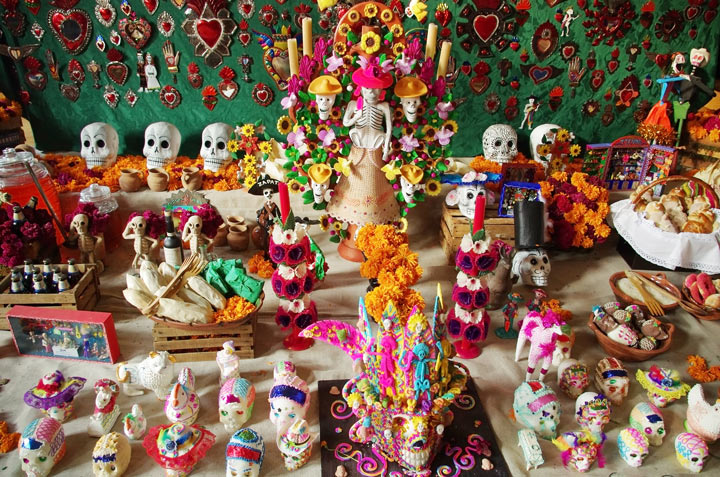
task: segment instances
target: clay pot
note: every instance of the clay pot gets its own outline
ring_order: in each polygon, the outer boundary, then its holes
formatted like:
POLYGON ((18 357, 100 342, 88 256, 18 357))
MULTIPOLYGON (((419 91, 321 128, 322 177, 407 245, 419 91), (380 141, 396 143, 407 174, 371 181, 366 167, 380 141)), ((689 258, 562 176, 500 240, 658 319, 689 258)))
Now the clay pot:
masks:
POLYGON ((182 173, 181 180, 183 187, 190 191, 194 191, 202 189, 203 176, 200 169, 196 167, 186 167, 182 169, 182 173))
POLYGON ((227 245, 227 238, 229 231, 229 226, 224 223, 218 228, 216 235, 213 239, 213 246, 218 247, 227 245))
POLYGON ((166 190, 168 186, 170 178, 168 173, 164 169, 158 168, 153 168, 148 171, 148 178, 147 180, 149 189, 156 192, 162 192, 166 190))
POLYGON ((134 192, 138 190, 143 184, 143 180, 141 176, 141 171, 134 169, 122 169, 121 174, 119 178, 119 188, 125 192, 134 192))
POLYGON ((243 251, 247 249, 249 244, 249 232, 247 226, 243 224, 244 225, 233 225, 229 227, 229 232, 227 236, 227 242, 231 249, 235 251, 243 251))
POLYGON ((245 225, 245 218, 242 216, 228 216, 227 218, 227 222, 229 226, 238 225, 245 225))

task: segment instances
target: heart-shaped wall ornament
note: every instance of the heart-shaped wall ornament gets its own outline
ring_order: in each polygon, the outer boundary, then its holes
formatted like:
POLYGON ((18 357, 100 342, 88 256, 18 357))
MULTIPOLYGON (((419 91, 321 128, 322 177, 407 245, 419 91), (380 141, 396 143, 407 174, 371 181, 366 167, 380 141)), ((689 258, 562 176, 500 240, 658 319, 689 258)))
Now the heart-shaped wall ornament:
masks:
POLYGON ((81 63, 76 59, 71 59, 68 64, 68 73, 71 81, 77 86, 81 86, 85 79, 86 75, 83 67, 81 63))
POLYGON ((560 53, 563 60, 567 62, 575 56, 577 55, 579 49, 579 45, 573 41, 569 41, 560 46, 560 53))
POLYGON ((598 112, 600 108, 600 103, 596 100, 588 100, 583 104, 582 111, 584 115, 590 117, 595 116, 598 112))
POLYGON ((43 38, 45 31, 42 27, 38 22, 34 22, 30 29, 31 33, 36 40, 39 41, 43 38))
POLYGON ((35 70, 33 71, 29 71, 25 73, 25 79, 29 86, 34 89, 39 90, 44 90, 46 86, 47 82, 47 75, 43 72, 39 70, 35 70))
POLYGON ((619 67, 619 61, 615 59, 612 59, 608 61, 607 68, 609 72, 609 73, 613 74, 619 67))
POLYGON ((5 25, 12 35, 16 37, 20 37, 24 34, 27 23, 25 14, 13 8, 9 8, 7 6, 2 18, 5 25))
MULTIPOLYGON (((473 2, 464 2, 468 4, 460 10, 459 18, 456 25, 456 33, 460 41, 460 46, 470 53, 475 45, 479 46, 478 57, 492 57, 493 53, 490 47, 494 46, 498 51, 502 51, 508 47, 510 43, 505 36, 515 34, 517 27, 519 15, 515 15, 515 10, 504 0, 477 0, 473 2)), ((442 24, 444 20, 450 21, 449 8, 446 15, 440 10, 438 21, 442 24)))
POLYGON ((661 16, 655 26, 655 36, 665 42, 669 42, 677 38, 684 28, 684 20, 682 14, 677 10, 670 10, 661 16))
POLYGON ((97 2, 94 11, 97 19, 99 23, 108 28, 112 26, 115 21, 116 17, 116 11, 114 7, 110 4, 109 0, 96 0, 97 2))
POLYGON ((157 9, 159 4, 158 0, 143 0, 143 4, 150 15, 153 15, 157 9))
POLYGON ((255 4, 254 0, 238 0, 237 7, 240 14, 244 19, 250 19, 253 15, 255 11, 255 4))
MULTIPOLYGON (((230 56, 229 46, 237 26, 230 16, 230 12, 225 8, 218 8, 214 12, 210 6, 212 2, 204 3, 202 11, 198 12, 196 4, 190 4, 186 14, 186 19, 182 24, 182 29, 188 36, 189 42, 193 45, 195 55, 203 57, 206 65, 215 68, 221 64, 224 56, 230 56)), ((214 5, 223 5, 225 2, 215 2, 214 5)))
POLYGON ((470 79, 469 84, 470 87, 473 92, 478 95, 483 93, 490 87, 491 81, 488 76, 475 76, 470 79))
POLYGON ((234 81, 235 73, 230 67, 226 66, 220 70, 219 74, 222 80, 218 84, 218 89, 222 97, 228 100, 232 100, 237 94, 239 90, 239 85, 234 81))
POLYGON ((288 86, 288 80, 290 76, 289 58, 287 50, 283 50, 275 46, 265 49, 263 56, 263 64, 266 70, 273 80, 280 91, 286 90, 288 86))
POLYGON ((119 103, 120 97, 119 93, 115 89, 112 85, 106 85, 104 90, 103 97, 105 101, 111 108, 115 109, 119 103))
POLYGON ((167 11, 163 11, 158 17, 156 23, 159 33, 165 37, 168 38, 173 34, 175 26, 175 20, 167 11))
POLYGON ((494 92, 488 95, 487 95, 484 101, 483 107, 487 113, 492 114, 496 113, 499 109, 501 105, 501 101, 499 95, 494 92))
POLYGON ((124 96, 125 100, 128 104, 130 107, 134 107, 138 99, 138 95, 131 89, 128 89, 125 94, 124 96))
POLYGON ((174 87, 170 85, 165 85, 160 91, 159 95, 161 103, 166 107, 170 109, 175 109, 181 102, 182 98, 178 90, 174 87))
POLYGON ((553 53, 558 46, 559 36, 558 32, 555 26, 548 21, 540 25, 535 32, 532 39, 532 49, 539 61, 543 61, 553 53))
POLYGON ((684 10, 684 14, 685 18, 687 21, 691 21, 695 19, 700 14, 702 10, 701 9, 698 5, 688 5, 684 10))
POLYGON ((60 87, 61 94, 67 99, 73 102, 77 101, 80 95, 80 91, 79 87, 73 84, 61 84, 60 87))
POLYGON ((709 9, 704 12, 703 17, 704 22, 709 25, 714 20, 717 15, 718 11, 717 9, 709 9))
POLYGON ((633 73, 622 80, 619 88, 614 92, 617 99, 616 106, 620 109, 624 109, 630 107, 632 103, 639 95, 639 80, 633 73))
POLYGON ((90 17, 85 11, 77 9, 62 10, 58 9, 52 9, 48 14, 48 22, 54 35, 65 51, 73 55, 81 53, 86 47, 91 39, 92 31, 92 23, 90 17))
POLYGON ((259 83, 254 86, 252 92, 252 97, 255 102, 259 105, 265 107, 269 106, 273 102, 274 98, 274 93, 268 86, 263 83, 259 83))
POLYGON ((602 70, 596 70, 592 72, 590 81, 591 89, 596 92, 597 92, 604 83, 605 79, 605 72, 602 70))
POLYGON ((540 84, 561 74, 563 70, 554 66, 549 66, 541 67, 537 65, 521 65, 521 69, 533 82, 536 85, 540 84))
POLYGON ((118 24, 119 32, 123 39, 134 48, 137 50, 141 50, 146 45, 150 38, 152 33, 152 26, 146 19, 139 17, 135 18, 124 18, 120 20, 118 24))

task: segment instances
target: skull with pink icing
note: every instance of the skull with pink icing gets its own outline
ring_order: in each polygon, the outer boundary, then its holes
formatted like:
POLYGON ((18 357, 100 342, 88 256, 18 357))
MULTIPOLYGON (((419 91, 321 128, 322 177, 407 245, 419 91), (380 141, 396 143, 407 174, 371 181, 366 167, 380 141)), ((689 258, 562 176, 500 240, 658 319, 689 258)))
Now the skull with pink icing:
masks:
POLYGON ((59 421, 49 417, 44 417, 33 420, 23 431, 18 447, 18 451, 22 470, 28 477, 45 477, 49 475, 54 465, 63 458, 66 448, 64 431, 59 421))
POLYGON ((706 462, 710 458, 708 444, 696 434, 686 432, 678 435, 675 440, 676 457, 679 463, 686 469, 694 473, 698 473, 702 471, 706 462))
POLYGON ((602 468, 604 464, 602 453, 602 447, 605 439, 605 435, 601 433, 595 434, 586 429, 580 431, 564 433, 552 442, 562 451, 561 457, 564 465, 577 471, 583 473, 588 472, 596 460, 598 460, 598 466, 602 468))
POLYGON ((649 452, 649 445, 648 440, 642 432, 632 427, 623 429, 618 435, 617 442, 619 454, 626 463, 632 467, 640 467, 647 456, 649 452))
POLYGON ((591 392, 585 392, 578 397, 576 401, 576 420, 581 427, 589 430, 594 433, 601 433, 605 425, 609 422, 611 411, 609 401, 604 395, 591 392))
POLYGON ((223 424, 227 432, 233 433, 241 429, 246 422, 250 419, 254 405, 255 395, 255 389, 254 385, 244 378, 233 378, 226 381, 221 388, 218 399, 219 415, 220 422, 223 424))
POLYGON ((561 407, 557 397, 552 389, 540 381, 529 381, 521 383, 514 393, 513 410, 516 418, 523 426, 531 428, 541 437, 545 439, 553 439, 557 434, 557 427, 560 421, 561 407))
POLYGON ((630 414, 629 420, 630 426, 642 432, 648 440, 650 445, 657 446, 661 445, 666 433, 662 414, 658 407, 651 403, 645 402, 641 402, 634 406, 630 414))

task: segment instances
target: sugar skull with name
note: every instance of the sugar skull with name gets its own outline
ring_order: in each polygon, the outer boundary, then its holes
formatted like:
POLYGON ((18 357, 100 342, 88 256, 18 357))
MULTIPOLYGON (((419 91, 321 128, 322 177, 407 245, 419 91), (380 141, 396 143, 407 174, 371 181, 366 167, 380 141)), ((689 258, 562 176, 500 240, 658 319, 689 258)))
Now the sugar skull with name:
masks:
POLYGON ((621 456, 626 463, 632 467, 640 467, 647 456, 649 452, 649 443, 647 438, 644 433, 632 427, 623 429, 619 432, 617 440, 618 450, 621 456))
POLYGON ((558 365, 557 378, 559 387, 565 394, 574 399, 576 399, 589 386, 589 375, 587 366, 583 363, 575 359, 566 359, 558 365))
POLYGON ((690 386, 680 380, 679 372, 675 370, 663 368, 653 365, 648 372, 639 369, 636 374, 636 379, 647 392, 648 397, 653 403, 659 407, 663 407, 685 396, 690 389, 690 386))
POLYGON ((50 417, 43 417, 34 420, 23 430, 18 447, 18 451, 22 470, 28 477, 45 477, 49 475, 54 465, 62 459, 65 454, 66 448, 64 431, 60 422, 50 417))
POLYGON ((707 443, 696 434, 686 432, 678 435, 675 440, 676 457, 679 463, 686 469, 694 473, 698 473, 702 471, 706 462, 710 458, 709 449, 707 443))
POLYGON ((621 405, 623 401, 628 394, 630 381, 629 375, 622 362, 616 358, 610 357, 606 357, 599 361, 595 369, 594 380, 596 387, 610 400, 613 405, 621 405))
POLYGON ((655 446, 660 446, 666 434, 663 417, 661 411, 654 404, 646 402, 641 402, 634 406, 630 413, 629 420, 630 426, 642 432, 648 440, 650 445, 655 446))
POLYGON ((233 434, 226 448, 226 477, 258 477, 262 466, 265 449, 264 442, 261 436, 255 430, 248 428, 243 428, 233 434))
POLYGON ((545 439, 552 439, 556 437, 561 413, 561 407, 557 397, 552 389, 540 381, 528 381, 522 383, 514 392, 513 412, 516 418, 523 426, 531 428, 541 437, 545 439))
POLYGON ((223 424, 227 432, 234 432, 239 430, 250 419, 254 405, 255 395, 255 387, 251 382, 243 378, 231 378, 224 383, 220 391, 218 399, 219 415, 220 422, 223 424))
POLYGON ((602 433, 595 434, 586 429, 580 431, 564 433, 556 439, 553 439, 553 443, 562 451, 561 455, 563 463, 567 468, 570 468, 582 473, 588 472, 597 459, 599 468, 604 467, 604 461, 602 453, 602 448, 606 436, 602 433))
POLYGON ((589 430, 594 433, 598 433, 602 432, 605 425, 609 422, 611 410, 608 399, 604 395, 592 392, 585 392, 577 398, 575 407, 576 413, 576 420, 581 427, 589 430))

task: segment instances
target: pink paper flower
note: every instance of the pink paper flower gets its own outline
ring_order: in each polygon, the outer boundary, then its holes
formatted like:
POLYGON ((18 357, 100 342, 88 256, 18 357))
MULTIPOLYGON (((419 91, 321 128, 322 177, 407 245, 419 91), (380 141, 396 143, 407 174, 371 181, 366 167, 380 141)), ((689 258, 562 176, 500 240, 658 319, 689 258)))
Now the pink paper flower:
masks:
POLYGON ((290 108, 295 106, 297 102, 297 96, 292 93, 282 99, 281 101, 281 105, 283 109, 290 109, 290 108))
POLYGON ((333 55, 328 58, 327 59, 327 65, 326 70, 329 72, 333 72, 342 67, 344 63, 343 59, 338 57, 333 53, 333 55))
POLYGON ((454 132, 444 127, 436 132, 435 137, 441 146, 445 146, 449 144, 451 138, 454 134, 454 132))
POLYGON ((436 109, 439 117, 445 121, 448 117, 449 113, 453 111, 455 108, 452 102, 440 102, 436 104, 436 109))
POLYGON ((306 136, 304 130, 299 128, 297 131, 289 133, 287 137, 288 144, 290 144, 299 149, 305 144, 306 136))
POLYGON ((324 147, 329 147, 333 142, 336 138, 336 135, 333 129, 323 129, 318 134, 318 138, 321 140, 324 147))
POLYGON ((400 141, 402 148, 403 152, 412 152, 415 148, 419 147, 419 143, 418 139, 413 136, 407 135, 401 137, 400 141))

